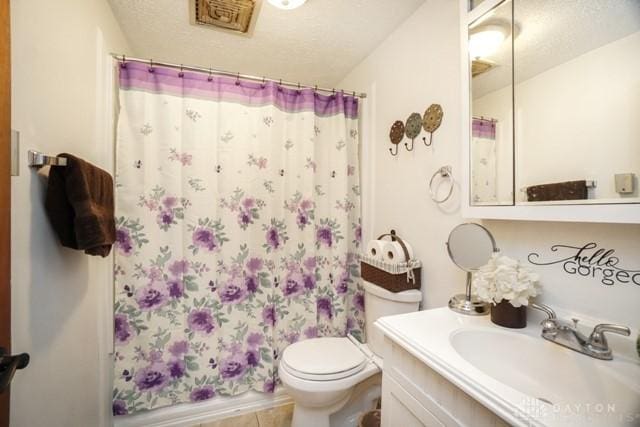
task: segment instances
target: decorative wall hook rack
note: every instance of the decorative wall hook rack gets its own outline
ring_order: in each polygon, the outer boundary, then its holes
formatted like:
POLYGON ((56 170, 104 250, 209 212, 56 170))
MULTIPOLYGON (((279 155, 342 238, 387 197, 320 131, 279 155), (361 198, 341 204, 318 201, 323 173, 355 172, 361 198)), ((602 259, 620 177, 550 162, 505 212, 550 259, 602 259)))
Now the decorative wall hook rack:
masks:
POLYGON ((417 113, 412 113, 404 123, 399 120, 395 121, 392 126, 389 135, 391 143, 395 145, 395 149, 391 147, 389 150, 392 156, 398 156, 398 145, 402 140, 405 135, 412 142, 404 144, 407 151, 413 151, 415 139, 420 133, 423 128, 430 134, 428 143, 426 137, 421 138, 427 147, 432 146, 433 133, 440 127, 443 116, 443 112, 442 107, 438 104, 432 104, 425 110, 424 117, 417 113))
POLYGON ((50 156, 40 152, 33 150, 28 150, 28 166, 38 168, 49 165, 52 166, 67 166, 67 159, 62 157, 50 156))

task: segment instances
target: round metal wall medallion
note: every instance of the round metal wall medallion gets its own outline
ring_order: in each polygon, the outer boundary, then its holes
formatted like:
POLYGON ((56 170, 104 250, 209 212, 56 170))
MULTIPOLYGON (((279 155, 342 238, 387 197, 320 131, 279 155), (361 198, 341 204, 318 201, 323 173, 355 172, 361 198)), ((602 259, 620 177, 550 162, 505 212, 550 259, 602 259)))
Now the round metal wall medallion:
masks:
POLYGON ((408 138, 413 140, 420 134, 422 125, 422 119, 419 113, 412 113, 408 118, 406 122, 405 129, 405 134, 408 138))
POLYGON ((395 144, 399 144, 402 140, 404 136, 405 131, 405 127, 403 122, 399 120, 398 120, 393 123, 393 124, 390 130, 389 137, 391 141, 391 143, 395 144))
POLYGON ((425 131, 432 133, 440 127, 442 120, 443 116, 443 112, 442 107, 438 104, 433 104, 427 108, 424 114, 423 121, 422 125, 425 131))

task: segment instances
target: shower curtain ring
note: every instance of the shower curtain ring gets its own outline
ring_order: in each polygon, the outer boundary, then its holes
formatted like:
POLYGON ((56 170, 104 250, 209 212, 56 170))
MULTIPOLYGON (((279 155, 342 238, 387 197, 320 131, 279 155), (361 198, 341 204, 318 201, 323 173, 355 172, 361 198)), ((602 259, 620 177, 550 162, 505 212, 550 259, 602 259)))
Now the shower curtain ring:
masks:
POLYGON ((209 81, 210 83, 213 79, 212 74, 212 68, 209 68, 208 82, 209 81))
POLYGON ((122 56, 121 65, 120 63, 121 68, 126 68, 126 57, 124 53, 122 56))
POLYGON ((235 83, 238 87, 240 84, 240 74, 238 71, 236 75, 236 81, 235 83))
POLYGON ((182 63, 180 66, 180 71, 178 75, 178 76, 182 78, 183 76, 184 78, 184 71, 183 73, 184 68, 182 63))
POLYGON ((263 75, 261 86, 264 89, 266 86, 266 80, 264 76, 263 75))
POLYGON ((148 71, 151 73, 155 72, 154 71, 154 67, 153 69, 154 64, 153 63, 153 59, 150 59, 149 61, 149 65, 150 67, 148 71))

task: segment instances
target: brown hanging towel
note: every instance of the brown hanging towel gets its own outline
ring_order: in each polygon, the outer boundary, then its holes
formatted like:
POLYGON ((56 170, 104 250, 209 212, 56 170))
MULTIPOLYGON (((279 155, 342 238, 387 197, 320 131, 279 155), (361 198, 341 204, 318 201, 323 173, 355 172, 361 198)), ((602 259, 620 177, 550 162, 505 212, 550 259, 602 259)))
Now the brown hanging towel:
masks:
POLYGON ((109 173, 85 161, 67 153, 63 153, 58 155, 67 159, 67 166, 54 166, 50 168, 45 204, 46 212, 53 227, 59 238, 62 245, 73 249, 84 250, 86 254, 107 257, 115 240, 114 201, 113 179, 109 173))

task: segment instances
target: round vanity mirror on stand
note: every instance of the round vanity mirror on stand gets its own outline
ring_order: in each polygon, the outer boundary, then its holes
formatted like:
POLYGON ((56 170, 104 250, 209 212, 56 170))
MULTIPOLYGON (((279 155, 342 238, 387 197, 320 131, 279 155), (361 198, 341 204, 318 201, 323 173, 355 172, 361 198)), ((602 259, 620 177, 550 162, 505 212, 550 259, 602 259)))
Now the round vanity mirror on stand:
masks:
POLYGON ((467 273, 466 282, 466 293, 456 295, 449 300, 449 308, 459 313, 469 315, 485 315, 489 313, 490 309, 490 305, 477 299, 471 295, 471 289, 472 273, 476 271, 481 267, 488 263, 493 253, 498 251, 495 240, 489 231, 484 227, 478 224, 472 223, 465 223, 457 226, 451 231, 447 243, 447 247, 449 255, 452 260, 456 265, 467 273))

